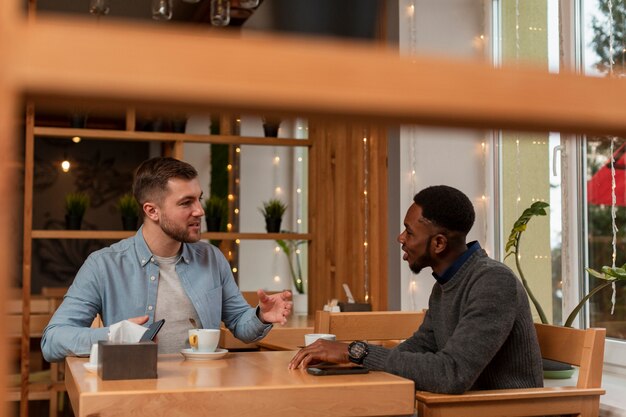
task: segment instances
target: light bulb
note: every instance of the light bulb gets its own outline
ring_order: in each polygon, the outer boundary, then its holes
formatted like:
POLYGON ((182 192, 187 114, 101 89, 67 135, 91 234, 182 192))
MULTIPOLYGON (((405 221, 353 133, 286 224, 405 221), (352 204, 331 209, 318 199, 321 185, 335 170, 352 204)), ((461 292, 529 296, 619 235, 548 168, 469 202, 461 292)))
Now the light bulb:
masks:
POLYGON ((210 18, 212 26, 227 26, 230 21, 230 0, 211 0, 210 7, 210 18))
POLYGON ((110 9, 109 0, 92 0, 90 1, 89 12, 92 14, 96 16, 101 16, 106 15, 109 13, 110 9))
POLYGON ((172 11, 173 7, 172 0, 152 0, 152 15, 153 19, 158 20, 170 20, 172 17, 172 11))
POLYGON ((64 160, 63 162, 62 160, 61 167, 63 172, 68 172, 70 169, 71 165, 69 161, 68 160, 64 160))

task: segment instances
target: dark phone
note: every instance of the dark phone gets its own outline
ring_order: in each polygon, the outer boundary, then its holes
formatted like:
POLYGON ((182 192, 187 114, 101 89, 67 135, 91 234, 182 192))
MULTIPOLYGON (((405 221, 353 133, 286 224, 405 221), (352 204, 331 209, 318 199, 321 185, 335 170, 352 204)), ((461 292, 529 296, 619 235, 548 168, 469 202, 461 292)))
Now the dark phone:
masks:
POLYGON ((155 340, 154 339, 161 328, 165 322, 165 318, 151 324, 141 338, 140 342, 155 340))
POLYGON ((358 374, 364 374, 369 372, 369 370, 363 366, 353 365, 349 366, 333 365, 319 365, 314 367, 308 367, 307 372, 312 375, 320 376, 325 375, 335 375, 358 374))

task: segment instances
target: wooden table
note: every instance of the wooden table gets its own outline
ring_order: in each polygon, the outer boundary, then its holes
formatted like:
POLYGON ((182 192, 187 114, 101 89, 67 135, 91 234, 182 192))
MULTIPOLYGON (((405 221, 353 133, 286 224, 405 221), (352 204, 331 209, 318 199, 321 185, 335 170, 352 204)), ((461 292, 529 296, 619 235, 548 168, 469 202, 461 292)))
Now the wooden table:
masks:
POLYGON ((72 357, 67 358, 66 386, 76 417, 98 416, 102 417, 128 415, 135 417, 180 416, 253 416, 257 417, 294 416, 350 416, 409 415, 413 413, 415 400, 414 385, 412 381, 382 372, 372 372, 363 375, 315 376, 307 374, 305 370, 288 370, 287 366, 294 352, 230 352, 225 358, 212 361, 197 362, 184 360, 180 354, 158 356, 158 379, 111 381, 102 381, 96 374, 90 373, 82 366, 88 359, 72 357))
POLYGON ((304 335, 308 333, 313 333, 314 325, 314 316, 300 315, 295 315, 290 317, 285 325, 275 325, 269 333, 261 342, 247 344, 235 338, 229 330, 222 325, 221 330, 220 347, 228 349, 229 351, 246 349, 248 350, 263 347, 267 349, 271 346, 281 346, 281 350, 293 350, 304 344, 304 335))

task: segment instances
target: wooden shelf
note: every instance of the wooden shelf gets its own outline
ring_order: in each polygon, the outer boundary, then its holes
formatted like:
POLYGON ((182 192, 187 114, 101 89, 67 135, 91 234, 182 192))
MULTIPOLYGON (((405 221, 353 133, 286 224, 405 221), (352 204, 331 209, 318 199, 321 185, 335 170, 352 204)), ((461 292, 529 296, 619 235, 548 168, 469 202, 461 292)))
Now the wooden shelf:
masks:
POLYGON ((120 130, 86 129, 66 128, 44 127, 34 127, 34 135, 37 137, 45 137, 63 139, 68 139, 78 135, 81 139, 94 140, 100 139, 107 140, 130 141, 144 141, 151 142, 155 141, 168 142, 174 142, 181 141, 191 143, 238 144, 243 145, 286 146, 301 146, 310 147, 313 143, 307 139, 252 137, 247 137, 227 135, 201 135, 167 132, 124 131, 120 130))
MULTIPOLYGON (((31 238, 36 239, 91 239, 120 240, 134 235, 135 231, 116 231, 94 230, 32 230, 31 238)), ((227 232, 206 232, 201 235, 202 239, 231 240, 239 239, 244 240, 275 240, 279 239, 286 240, 312 240, 311 234, 285 233, 249 233, 227 232)))

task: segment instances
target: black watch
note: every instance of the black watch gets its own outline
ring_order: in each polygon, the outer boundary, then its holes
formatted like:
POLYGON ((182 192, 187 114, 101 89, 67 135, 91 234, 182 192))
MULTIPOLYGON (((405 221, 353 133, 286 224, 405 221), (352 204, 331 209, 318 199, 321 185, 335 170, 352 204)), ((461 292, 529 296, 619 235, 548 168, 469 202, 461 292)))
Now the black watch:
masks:
POLYGON ((351 362, 361 365, 369 352, 368 344, 362 341, 353 341, 348 347, 348 357, 351 362))

